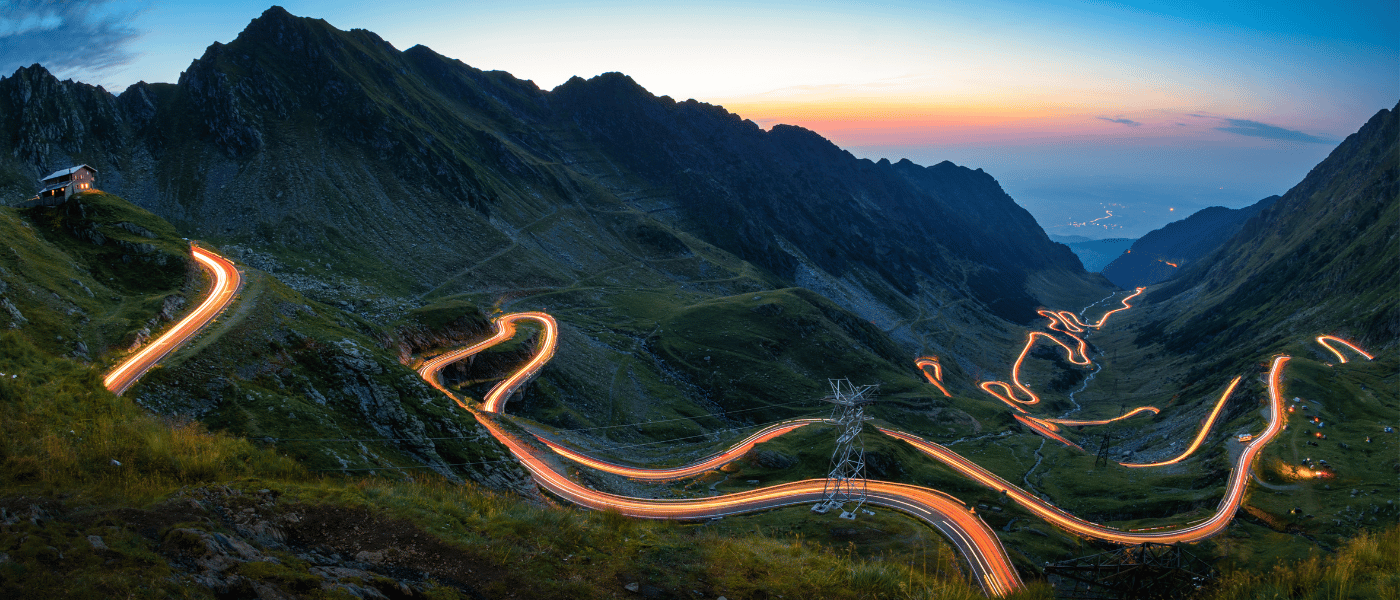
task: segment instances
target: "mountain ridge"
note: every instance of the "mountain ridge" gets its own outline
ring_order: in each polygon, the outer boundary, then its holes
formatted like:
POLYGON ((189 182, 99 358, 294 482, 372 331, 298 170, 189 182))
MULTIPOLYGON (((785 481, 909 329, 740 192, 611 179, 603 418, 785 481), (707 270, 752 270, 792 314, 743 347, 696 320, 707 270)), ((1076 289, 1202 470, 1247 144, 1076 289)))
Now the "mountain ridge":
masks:
POLYGON ((1237 209, 1216 206, 1202 209, 1185 218, 1152 231, 1135 241, 1129 249, 1104 267, 1101 271, 1109 280, 1126 289, 1154 284, 1168 279, 1181 269, 1209 253, 1229 240, 1252 217, 1273 204, 1280 197, 1275 195, 1263 199, 1249 206, 1237 209))

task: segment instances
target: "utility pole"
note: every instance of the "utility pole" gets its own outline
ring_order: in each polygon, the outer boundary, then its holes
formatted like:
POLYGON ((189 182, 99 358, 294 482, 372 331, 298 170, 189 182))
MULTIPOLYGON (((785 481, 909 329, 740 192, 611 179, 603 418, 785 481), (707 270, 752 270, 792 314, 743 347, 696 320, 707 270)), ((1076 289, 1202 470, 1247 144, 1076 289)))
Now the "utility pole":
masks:
POLYGON ((834 404, 831 420, 836 424, 837 432, 836 446, 831 459, 832 468, 825 483, 823 499, 811 508, 813 512, 824 514, 833 508, 841 508, 840 518, 852 520, 867 498, 865 473, 864 446, 860 436, 863 424, 869 418, 864 415, 864 405, 874 400, 873 395, 878 386, 868 385, 857 388, 847 379, 831 379, 833 395, 822 399, 834 404), (853 506, 847 508, 846 504, 852 502, 853 506))

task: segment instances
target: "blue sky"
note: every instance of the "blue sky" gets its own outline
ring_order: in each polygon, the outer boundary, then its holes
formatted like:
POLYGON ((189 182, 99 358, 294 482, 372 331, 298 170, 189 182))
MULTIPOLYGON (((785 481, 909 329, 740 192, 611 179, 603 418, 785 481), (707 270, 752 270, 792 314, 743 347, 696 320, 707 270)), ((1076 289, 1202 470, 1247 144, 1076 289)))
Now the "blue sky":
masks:
MULTIPOLYGON (((1211 204, 1238 207, 1286 190, 1376 111, 1400 101, 1400 3, 1387 2, 1016 2, 794 2, 470 1, 378 2, 307 0, 280 3, 295 15, 323 18, 340 29, 369 28, 402 50, 419 43, 479 68, 505 70, 548 89, 573 76, 623 71, 654 93, 720 104, 766 127, 779 122, 807 126, 863 158, 907 158, 926 165, 945 160, 988 171, 1052 233, 1131 238, 1211 204)), ((138 80, 170 82, 213 41, 229 42, 270 4, 240 0, 213 3, 178 0, 76 1, 11 0, 0 11, 0 73, 39 61, 56 73, 119 91, 138 80)))

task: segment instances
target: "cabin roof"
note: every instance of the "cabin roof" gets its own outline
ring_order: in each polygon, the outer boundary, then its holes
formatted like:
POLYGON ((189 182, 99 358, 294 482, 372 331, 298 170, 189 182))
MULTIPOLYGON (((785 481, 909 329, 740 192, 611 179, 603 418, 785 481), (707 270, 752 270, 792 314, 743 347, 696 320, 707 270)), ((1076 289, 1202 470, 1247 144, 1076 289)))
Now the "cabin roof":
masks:
POLYGON ((85 164, 83 164, 56 171, 49 175, 42 178, 42 181, 46 181, 52 179, 72 174, 81 169, 86 168, 91 170, 97 174, 97 170, 85 164))
POLYGON ((42 193, 57 189, 62 189, 74 184, 74 182, 70 181, 59 182, 51 183, 47 184, 43 189, 39 190, 39 193, 43 194, 42 193))

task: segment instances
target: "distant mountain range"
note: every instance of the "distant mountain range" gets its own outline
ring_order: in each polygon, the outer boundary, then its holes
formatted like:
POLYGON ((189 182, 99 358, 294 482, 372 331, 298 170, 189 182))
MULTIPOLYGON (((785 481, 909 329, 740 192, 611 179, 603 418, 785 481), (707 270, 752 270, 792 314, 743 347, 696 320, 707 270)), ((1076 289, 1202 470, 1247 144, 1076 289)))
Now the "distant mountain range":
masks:
POLYGON ((1102 274, 1115 284, 1126 289, 1149 285, 1168 279, 1178 271, 1223 244, 1239 231, 1250 218, 1272 205, 1280 197, 1271 196, 1245 208, 1233 209, 1222 207, 1210 207, 1196 212, 1186 218, 1150 232, 1132 243, 1130 247, 1101 268, 1102 274))

